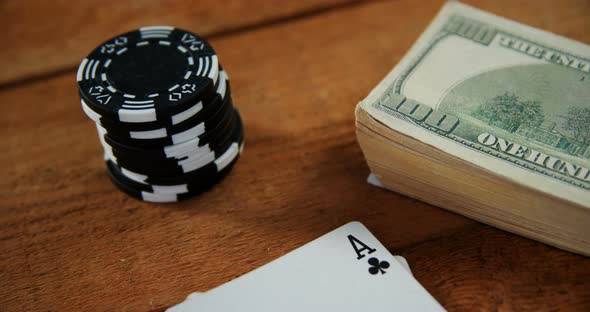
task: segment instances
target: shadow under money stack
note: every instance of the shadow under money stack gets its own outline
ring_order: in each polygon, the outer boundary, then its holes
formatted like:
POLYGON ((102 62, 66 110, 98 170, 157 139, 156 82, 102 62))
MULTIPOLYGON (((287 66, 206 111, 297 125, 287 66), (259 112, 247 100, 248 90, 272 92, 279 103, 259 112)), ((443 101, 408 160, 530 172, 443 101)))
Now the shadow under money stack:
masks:
POLYGON ((77 73, 77 78, 82 107, 87 116, 95 122, 104 152, 108 172, 114 184, 129 195, 149 202, 174 202, 192 197, 206 190, 222 179, 236 162, 243 147, 244 134, 240 116, 233 106, 228 77, 219 64, 216 54, 207 41, 187 31, 164 26, 142 28, 115 37, 101 45, 82 61, 77 73))

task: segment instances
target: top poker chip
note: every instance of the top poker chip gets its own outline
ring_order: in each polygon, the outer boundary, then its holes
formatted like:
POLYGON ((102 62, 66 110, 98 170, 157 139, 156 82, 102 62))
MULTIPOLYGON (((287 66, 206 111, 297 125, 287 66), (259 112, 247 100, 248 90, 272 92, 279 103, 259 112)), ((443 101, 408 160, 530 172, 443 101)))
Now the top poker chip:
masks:
POLYGON ((77 74, 80 95, 91 109, 105 118, 116 122, 137 123, 157 121, 195 105, 200 101, 214 96, 216 83, 219 77, 219 66, 216 54, 207 41, 187 31, 167 26, 142 27, 141 28, 115 37, 102 44, 88 55, 79 66, 77 74))

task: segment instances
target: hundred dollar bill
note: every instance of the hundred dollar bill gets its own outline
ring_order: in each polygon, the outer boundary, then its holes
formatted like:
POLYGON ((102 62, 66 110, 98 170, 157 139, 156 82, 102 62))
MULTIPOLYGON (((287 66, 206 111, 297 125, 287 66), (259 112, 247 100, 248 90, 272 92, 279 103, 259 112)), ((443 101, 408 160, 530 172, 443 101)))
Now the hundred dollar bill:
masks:
POLYGON ((403 59, 363 101, 360 106, 374 118, 396 131, 522 184, 584 206, 590 206, 590 46, 502 18, 456 2, 449 2, 442 10, 403 59))

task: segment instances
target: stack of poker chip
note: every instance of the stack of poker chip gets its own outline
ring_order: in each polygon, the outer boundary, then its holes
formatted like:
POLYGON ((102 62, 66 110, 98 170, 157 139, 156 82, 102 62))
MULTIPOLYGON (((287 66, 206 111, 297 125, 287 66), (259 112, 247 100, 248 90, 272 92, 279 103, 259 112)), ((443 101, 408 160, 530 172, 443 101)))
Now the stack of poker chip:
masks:
POLYGON ((244 133, 240 116, 233 106, 228 77, 220 65, 213 49, 206 40, 186 31, 167 26, 143 27, 112 38, 94 50, 82 61, 77 72, 77 78, 83 111, 96 123, 99 139, 103 147, 107 170, 114 184, 125 193, 145 201, 156 202, 174 202, 192 197, 209 188, 225 176, 237 160, 243 148, 244 133))

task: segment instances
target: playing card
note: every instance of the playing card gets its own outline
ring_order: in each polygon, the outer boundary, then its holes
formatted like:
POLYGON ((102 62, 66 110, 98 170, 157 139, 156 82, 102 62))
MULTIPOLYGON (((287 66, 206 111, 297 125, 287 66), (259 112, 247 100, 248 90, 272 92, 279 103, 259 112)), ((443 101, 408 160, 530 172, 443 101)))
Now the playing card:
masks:
POLYGON ((383 185, 376 176, 372 173, 367 177, 367 181, 370 185, 371 184, 380 188, 385 188, 383 185))
POLYGON ((390 311, 396 309, 402 311, 440 311, 444 310, 426 291, 361 223, 352 222, 319 238, 292 252, 230 282, 208 291, 169 309, 174 312, 187 311, 218 311, 222 312, 241 311, 352 311, 371 309, 377 311, 390 311))
POLYGON ((395 260, 405 269, 407 273, 413 276, 413 274, 410 267, 408 262, 407 261, 404 257, 398 255, 394 255, 395 260))
MULTIPOLYGON (((393 255, 394 259, 405 269, 408 274, 412 274, 411 270, 407 261, 404 257, 397 255, 393 255)), ((202 295, 206 293, 207 292, 193 292, 186 297, 186 300, 195 300, 199 299, 202 295)))

